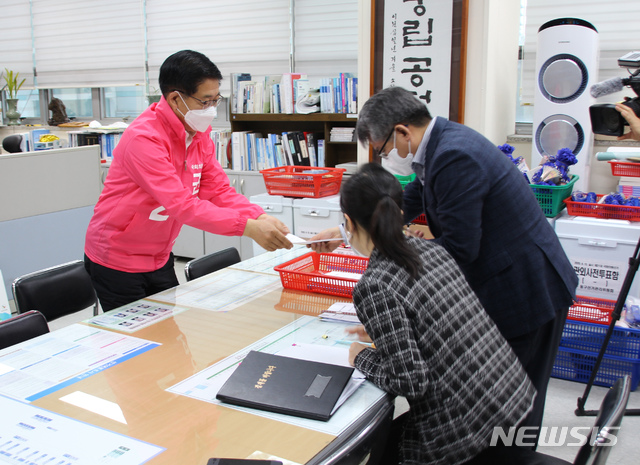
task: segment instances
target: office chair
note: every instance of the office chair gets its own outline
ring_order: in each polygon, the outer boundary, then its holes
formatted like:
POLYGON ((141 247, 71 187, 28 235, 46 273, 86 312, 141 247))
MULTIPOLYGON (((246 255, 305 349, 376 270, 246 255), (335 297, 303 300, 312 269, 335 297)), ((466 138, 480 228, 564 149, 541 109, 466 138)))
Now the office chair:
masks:
POLYGON ((238 250, 234 247, 230 247, 189 261, 185 266, 185 274, 187 282, 234 264, 240 262, 240 256, 238 250))
POLYGON ((605 465, 613 445, 609 434, 616 436, 626 408, 631 390, 631 379, 628 374, 617 380, 604 397, 597 418, 585 444, 581 446, 573 463, 529 449, 515 446, 503 449, 505 457, 498 457, 493 461, 494 465, 510 465, 514 464, 523 465, 605 465), (598 432, 594 438, 594 429, 598 432), (599 444, 607 444, 603 446, 599 444))
POLYGON ((22 151, 20 146, 22 141, 22 135, 18 134, 13 134, 15 135, 10 135, 4 138, 2 143, 3 149, 10 153, 17 153, 22 151))
POLYGON ((32 310, 0 322, 0 350, 49 332, 49 327, 43 314, 37 311, 32 310))
POLYGON ((93 306, 93 314, 97 316, 98 308, 97 297, 89 275, 84 267, 84 262, 81 259, 24 275, 15 279, 12 287, 16 308, 20 314, 32 310, 39 310, 45 317, 49 321, 93 306))

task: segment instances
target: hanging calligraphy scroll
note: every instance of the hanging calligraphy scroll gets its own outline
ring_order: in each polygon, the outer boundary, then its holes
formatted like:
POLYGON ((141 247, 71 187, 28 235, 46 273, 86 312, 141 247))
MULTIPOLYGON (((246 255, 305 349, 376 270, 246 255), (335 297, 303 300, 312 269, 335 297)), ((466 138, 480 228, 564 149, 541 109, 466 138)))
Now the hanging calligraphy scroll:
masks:
POLYGON ((373 92, 391 86, 400 86, 411 91, 427 105, 432 115, 438 115, 463 123, 464 95, 464 76, 467 0, 374 0, 373 92))

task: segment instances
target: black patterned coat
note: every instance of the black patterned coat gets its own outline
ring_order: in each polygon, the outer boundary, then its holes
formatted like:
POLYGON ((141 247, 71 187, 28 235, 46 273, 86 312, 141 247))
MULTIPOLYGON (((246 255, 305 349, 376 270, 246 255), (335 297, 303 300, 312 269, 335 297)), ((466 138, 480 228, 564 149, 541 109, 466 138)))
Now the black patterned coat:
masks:
POLYGON ((419 280, 413 280, 405 269, 385 257, 377 250, 373 250, 368 268, 354 290, 353 298, 358 316, 377 347, 364 349, 355 359, 355 364, 374 384, 393 395, 406 397, 410 406, 410 418, 404 431, 400 450, 406 464, 458 464, 470 459, 488 446, 495 426, 515 426, 531 408, 535 391, 514 353, 484 310, 456 263, 446 250, 435 242, 418 239, 407 239, 422 261, 419 280))

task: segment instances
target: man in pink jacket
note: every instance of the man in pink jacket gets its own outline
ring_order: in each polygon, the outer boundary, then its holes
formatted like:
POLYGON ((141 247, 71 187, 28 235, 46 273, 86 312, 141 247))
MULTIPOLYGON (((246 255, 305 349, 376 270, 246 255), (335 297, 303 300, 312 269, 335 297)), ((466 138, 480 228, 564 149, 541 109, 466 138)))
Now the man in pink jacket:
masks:
POLYGON ((115 149, 112 163, 86 235, 85 248, 85 265, 91 277, 103 310, 107 311, 177 285, 171 250, 183 224, 221 235, 250 237, 267 250, 293 247, 285 236, 289 232, 286 226, 238 193, 231 187, 227 176, 216 159, 214 146, 209 136, 211 122, 216 115, 216 108, 222 99, 219 92, 221 74, 217 66, 201 53, 185 50, 174 54, 165 60, 160 70, 159 83, 163 96, 160 102, 153 104, 130 124, 115 149))

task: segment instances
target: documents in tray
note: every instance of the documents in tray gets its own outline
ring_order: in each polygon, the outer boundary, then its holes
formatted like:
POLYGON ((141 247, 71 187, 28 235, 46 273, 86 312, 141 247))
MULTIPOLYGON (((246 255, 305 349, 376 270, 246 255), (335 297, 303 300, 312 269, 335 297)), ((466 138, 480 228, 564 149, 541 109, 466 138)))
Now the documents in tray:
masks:
POLYGON ((337 302, 330 306, 326 311, 319 315, 319 318, 326 321, 331 321, 342 322, 352 324, 361 324, 357 316, 355 309, 354 304, 349 302, 337 302))

